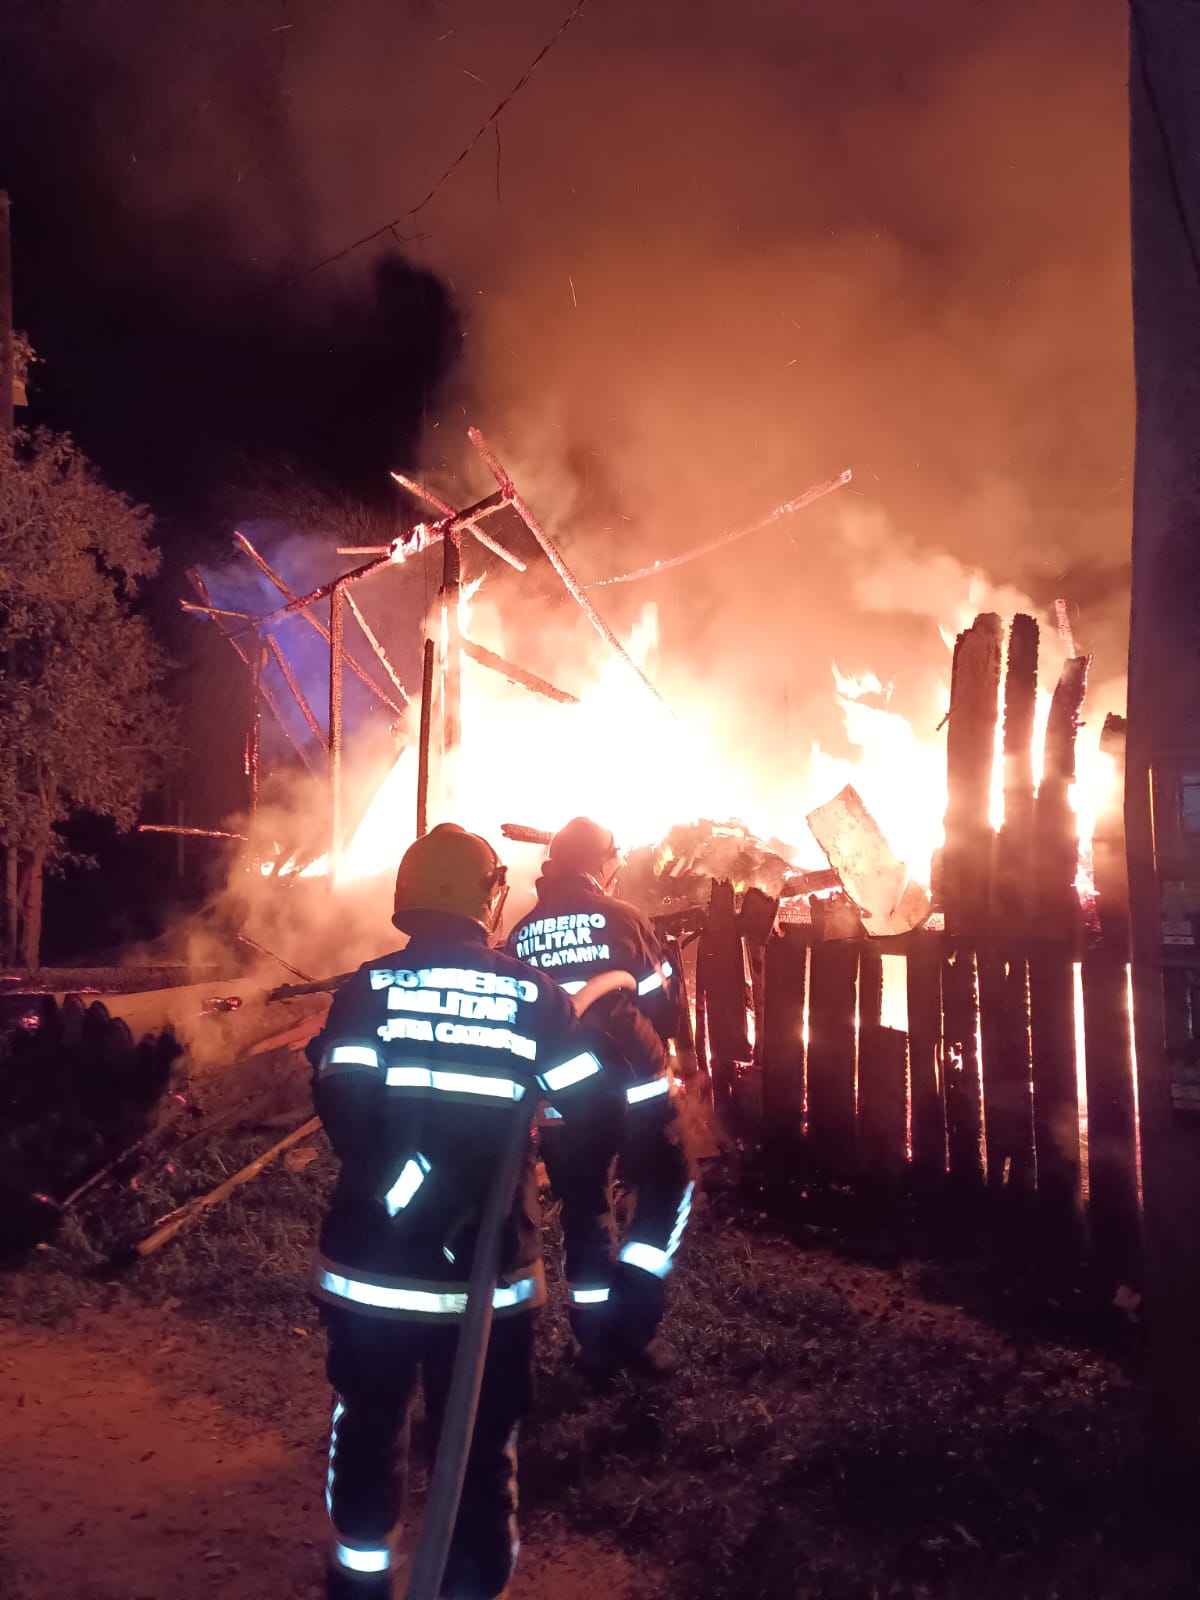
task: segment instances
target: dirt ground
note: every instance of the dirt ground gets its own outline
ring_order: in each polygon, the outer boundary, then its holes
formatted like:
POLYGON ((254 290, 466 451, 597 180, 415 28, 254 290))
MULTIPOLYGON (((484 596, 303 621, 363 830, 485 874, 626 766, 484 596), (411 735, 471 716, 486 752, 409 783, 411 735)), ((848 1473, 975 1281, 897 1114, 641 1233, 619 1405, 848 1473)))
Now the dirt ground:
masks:
MULTIPOLYGON (((673 1277, 667 1332, 681 1360, 669 1384, 593 1391, 566 1361, 554 1270, 554 1215, 547 1213, 552 1303, 542 1322, 538 1407, 522 1441, 522 1556, 512 1600, 1182 1600, 1198 1595, 1196 1518, 1147 1475, 1137 1348, 1107 1357, 1056 1324, 1054 1306, 1014 1307, 988 1269, 969 1278, 899 1241, 867 1260, 848 1231, 800 1212, 785 1223, 756 1204, 753 1184, 711 1173, 673 1277)), ((327 1529, 322 1505, 328 1408, 321 1334, 306 1289, 308 1259, 333 1164, 322 1138, 276 1165, 164 1250, 114 1278, 100 1269, 116 1238, 139 1237, 154 1218, 218 1181, 277 1135, 251 1131, 185 1162, 177 1155, 0 1278, 0 1600, 316 1600, 327 1529)))
MULTIPOLYGON (((295 1351, 286 1380, 291 1399, 271 1421, 263 1417, 261 1355, 254 1344, 241 1351, 227 1333, 187 1321, 178 1312, 121 1307, 82 1315, 68 1330, 0 1330, 0 1414, 6 1419, 0 1465, 0 1504, 4 1509, 2 1590, 5 1600, 192 1600, 219 1595, 230 1600, 318 1597, 327 1526, 322 1498, 326 1445, 322 1430, 327 1403, 319 1336, 294 1335, 295 1351)), ((541 1546, 527 1538, 514 1600, 581 1600, 604 1592, 612 1600, 633 1600, 638 1592, 630 1560, 590 1538, 541 1546)))

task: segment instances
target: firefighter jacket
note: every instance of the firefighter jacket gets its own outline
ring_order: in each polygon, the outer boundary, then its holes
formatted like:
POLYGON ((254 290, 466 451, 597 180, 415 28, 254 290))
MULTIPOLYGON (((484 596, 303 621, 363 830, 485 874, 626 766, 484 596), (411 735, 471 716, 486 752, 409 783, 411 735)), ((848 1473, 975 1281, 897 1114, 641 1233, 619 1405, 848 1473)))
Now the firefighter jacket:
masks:
MULTIPOLYGON (((365 964, 336 992, 325 1028, 309 1046, 315 1105, 342 1166, 321 1234, 314 1290, 323 1300, 373 1314, 444 1323, 462 1320, 474 1246, 506 1119, 526 1108, 531 1122, 538 1101, 588 1109, 601 1137, 609 1137, 623 1097, 602 1064, 608 1041, 579 1024, 568 999, 549 978, 488 945, 485 932, 467 918, 427 911, 413 916, 414 933, 405 949, 365 964)), ((493 1299, 497 1315, 533 1307, 544 1299, 531 1144, 503 1232, 500 1279, 493 1299)))
POLYGON ((652 924, 633 906, 604 894, 586 874, 540 878, 535 907, 511 931, 506 947, 521 960, 548 973, 568 993, 577 992, 591 978, 610 971, 627 971, 637 982, 637 1009, 650 1021, 663 1044, 680 1031, 680 981, 665 958, 652 924))

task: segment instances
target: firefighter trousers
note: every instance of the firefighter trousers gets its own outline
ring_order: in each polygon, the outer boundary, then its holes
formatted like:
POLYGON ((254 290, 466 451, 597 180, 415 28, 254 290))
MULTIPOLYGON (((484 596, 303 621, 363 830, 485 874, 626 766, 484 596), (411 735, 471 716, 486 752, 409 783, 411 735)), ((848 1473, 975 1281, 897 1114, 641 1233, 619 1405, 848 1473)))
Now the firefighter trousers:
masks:
MULTIPOLYGON (((321 1307, 328 1338, 327 1374, 335 1395, 329 1462, 327 1505, 335 1536, 329 1569, 329 1596, 373 1600, 391 1595, 391 1571, 378 1566, 394 1566, 393 1546, 403 1508, 411 1415, 419 1385, 422 1389, 432 1457, 440 1432, 457 1344, 457 1327, 383 1318, 340 1307, 321 1307)), ((525 1311, 493 1321, 471 1448, 443 1585, 447 1600, 495 1600, 512 1576, 517 1550, 517 1430, 533 1401, 534 1315, 525 1311)))
POLYGON ((673 1097, 665 1095, 631 1106, 623 1122, 602 1133, 594 1123, 572 1119, 542 1131, 540 1147, 552 1195, 559 1201, 564 1241, 564 1274, 567 1282, 568 1314, 573 1334, 584 1350, 597 1353, 643 1350, 654 1338, 664 1311, 666 1275, 615 1259, 617 1234, 613 1213, 613 1180, 618 1174, 631 1199, 626 1244, 643 1243, 656 1254, 677 1245, 692 1170, 673 1097))

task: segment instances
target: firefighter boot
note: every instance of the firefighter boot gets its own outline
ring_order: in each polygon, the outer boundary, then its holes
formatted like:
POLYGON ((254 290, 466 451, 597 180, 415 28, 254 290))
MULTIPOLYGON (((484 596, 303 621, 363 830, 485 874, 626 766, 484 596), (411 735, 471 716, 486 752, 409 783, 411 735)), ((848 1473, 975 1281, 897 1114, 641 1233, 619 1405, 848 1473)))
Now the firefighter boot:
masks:
POLYGON ((392 1573, 363 1573, 348 1570, 330 1558, 326 1565, 325 1588, 325 1600, 393 1600, 392 1573))

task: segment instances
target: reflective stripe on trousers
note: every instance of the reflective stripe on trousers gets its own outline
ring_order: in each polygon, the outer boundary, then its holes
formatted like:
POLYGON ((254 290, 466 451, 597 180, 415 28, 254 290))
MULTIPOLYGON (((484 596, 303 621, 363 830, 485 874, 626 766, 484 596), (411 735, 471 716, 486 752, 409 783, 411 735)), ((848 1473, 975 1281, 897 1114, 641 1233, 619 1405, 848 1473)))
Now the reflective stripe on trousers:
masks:
MULTIPOLYGON (((314 1285, 316 1294, 325 1301, 399 1319, 450 1324, 461 1321, 466 1309, 468 1286, 461 1282, 437 1282, 370 1274, 318 1257, 314 1285)), ((544 1271, 540 1260, 505 1283, 497 1285, 493 1293, 493 1311, 497 1317, 542 1305, 545 1297, 544 1271)))

